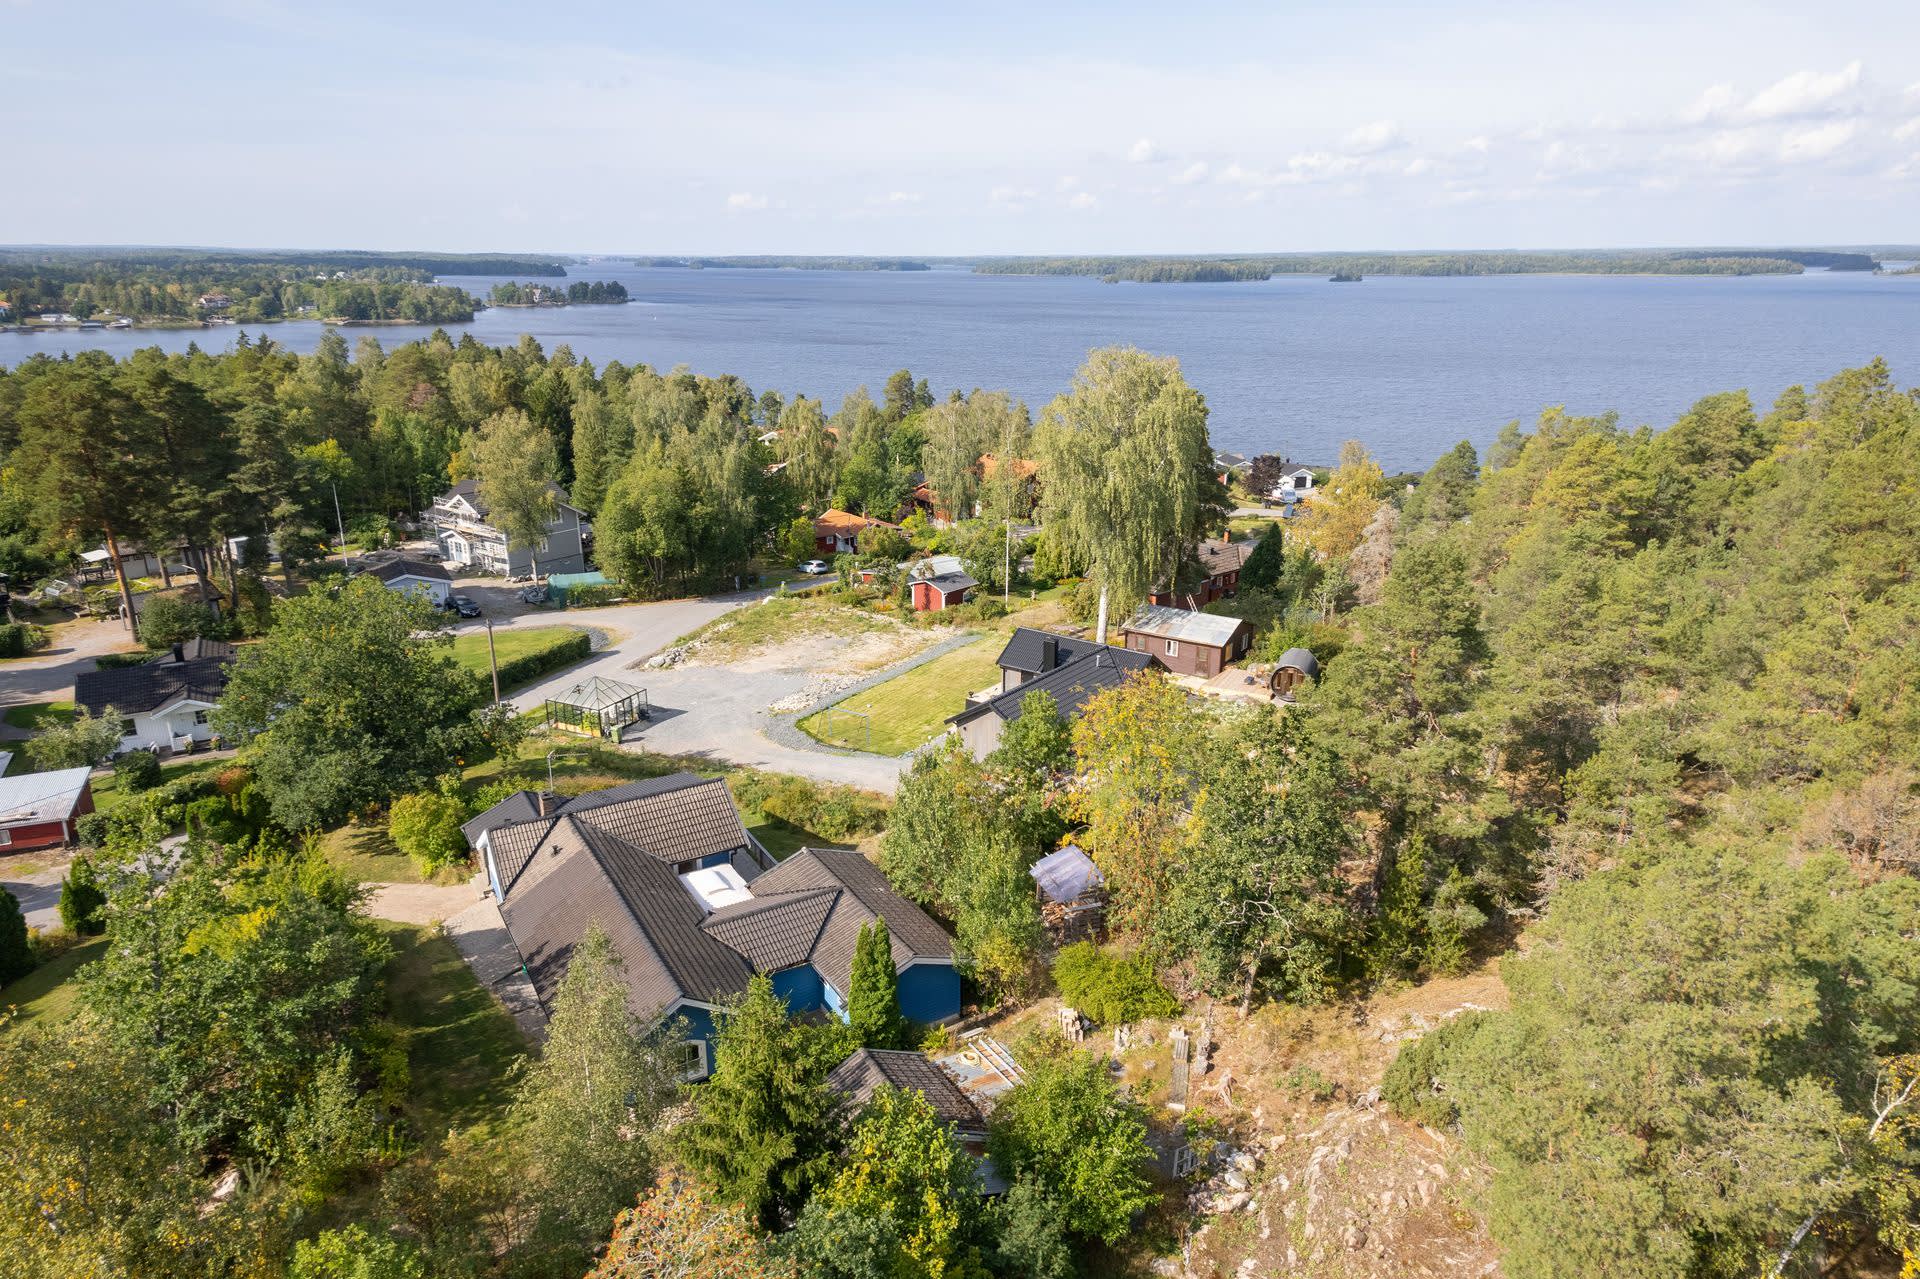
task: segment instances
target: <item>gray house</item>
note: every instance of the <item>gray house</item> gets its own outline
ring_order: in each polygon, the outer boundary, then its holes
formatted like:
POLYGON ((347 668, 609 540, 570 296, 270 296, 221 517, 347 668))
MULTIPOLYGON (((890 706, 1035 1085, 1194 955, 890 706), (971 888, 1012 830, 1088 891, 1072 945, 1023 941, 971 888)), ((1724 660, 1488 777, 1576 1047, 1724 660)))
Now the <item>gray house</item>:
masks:
POLYGON ((1025 695, 1040 690, 1052 696, 1059 714, 1070 720, 1078 718, 1088 699, 1118 685, 1131 676, 1159 664, 1148 654, 1019 627, 997 660, 1002 672, 1001 692, 982 697, 948 720, 976 759, 983 759, 996 748, 1005 725, 1019 718, 1025 695))
POLYGON ((582 511, 571 504, 565 491, 557 485, 549 485, 555 499, 555 515, 539 544, 509 543, 506 533, 488 522, 488 510, 473 480, 463 480, 437 498, 422 520, 431 527, 449 566, 456 570, 522 578, 537 569, 542 574, 583 572, 587 569, 586 549, 592 530, 582 511))

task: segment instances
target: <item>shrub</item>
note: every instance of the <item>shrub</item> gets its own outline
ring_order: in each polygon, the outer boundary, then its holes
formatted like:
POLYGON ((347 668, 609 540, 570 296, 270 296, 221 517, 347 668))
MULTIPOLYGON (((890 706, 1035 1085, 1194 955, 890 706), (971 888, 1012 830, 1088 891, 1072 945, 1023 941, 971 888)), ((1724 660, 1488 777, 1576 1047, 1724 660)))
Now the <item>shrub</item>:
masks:
POLYGON ((362 1225, 352 1224, 342 1228, 323 1230, 311 1240, 299 1240, 296 1245, 287 1279, 425 1279, 427 1268, 416 1245, 383 1232, 371 1233, 362 1225))
POLYGON ((129 791, 148 791, 161 783, 162 771, 158 756, 150 750, 133 750, 120 757, 114 764, 114 773, 129 791))
POLYGON ((45 646, 49 641, 48 632, 43 628, 25 623, 13 622, 0 625, 0 658, 15 658, 25 656, 32 651, 45 646))
POLYGON ((1315 1101, 1324 1102, 1332 1099, 1337 1091, 1337 1086, 1316 1068, 1303 1064, 1296 1064, 1280 1080, 1281 1087, 1287 1091, 1303 1095, 1315 1101))
POLYGON ((105 846, 113 830, 113 820, 111 814, 97 811, 80 817, 75 824, 79 843, 85 847, 100 848, 105 846))
POLYGON ((464 807, 456 800, 440 793, 424 792, 402 797, 393 804, 389 818, 388 831, 395 845, 414 860, 423 874, 431 875, 444 867, 463 860, 467 849, 460 827, 465 817, 464 807))
POLYGON ((118 747, 121 739, 119 716, 110 709, 107 714, 97 717, 84 707, 79 709, 72 721, 46 729, 26 743, 25 752, 39 770, 48 771, 84 765, 96 766, 108 759, 118 747))
POLYGON ((1098 611, 1099 588, 1089 580, 1081 580, 1066 598, 1066 608, 1069 616, 1073 621, 1083 624, 1091 623, 1096 619, 1098 611))
POLYGON ((98 934, 104 930, 105 893, 99 886, 92 862, 87 857, 76 857, 62 883, 58 909, 63 926, 69 933, 88 935, 98 934))
POLYGON ((71 931, 63 927, 47 930, 29 928, 29 942, 36 964, 43 965, 65 953, 78 943, 78 937, 71 931))
MULTIPOLYGON (((538 650, 511 658, 499 665, 499 679, 502 689, 522 686, 548 673, 583 660, 591 655, 591 642, 588 634, 582 631, 569 633, 538 650)), ((490 699, 490 675, 482 674, 475 677, 488 687, 486 695, 490 699)))
POLYGON ((1416 1040, 1403 1044, 1382 1080, 1382 1097, 1400 1118, 1438 1129, 1453 1124, 1458 1118, 1458 1106, 1448 1095, 1442 1079, 1444 1064, 1454 1042, 1471 1034, 1479 1017, 1470 1013, 1455 1018, 1416 1040))
POLYGON ((120 669, 143 665, 153 660, 154 655, 150 651, 141 650, 133 652, 100 654, 95 659, 98 669, 120 669))
POLYGON ((37 963, 24 918, 17 900, 10 891, 0 886, 0 985, 12 982, 32 970, 37 963))
POLYGON ((1090 942, 1079 942, 1062 949, 1053 966, 1054 980, 1064 1000, 1096 1023, 1106 1025, 1126 1024, 1151 1016, 1172 1016, 1180 1005, 1158 981, 1146 955, 1124 956, 1090 942))
POLYGON ((879 828, 884 821, 886 809, 851 786, 831 786, 823 788, 806 779, 792 776, 776 776, 751 783, 735 782, 734 793, 744 806, 758 807, 762 813, 834 841, 844 841, 879 828))

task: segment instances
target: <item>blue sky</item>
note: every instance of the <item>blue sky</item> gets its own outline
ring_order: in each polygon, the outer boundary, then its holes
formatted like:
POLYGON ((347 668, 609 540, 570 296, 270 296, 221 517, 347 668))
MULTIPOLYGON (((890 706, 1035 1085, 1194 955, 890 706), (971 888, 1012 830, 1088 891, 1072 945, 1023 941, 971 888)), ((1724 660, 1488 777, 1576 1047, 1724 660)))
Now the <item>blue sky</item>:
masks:
POLYGON ((0 0, 0 59, 15 93, 0 241, 694 253, 1206 252, 1244 250, 1886 242, 1920 240, 1920 3, 1614 3, 965 5, 317 3, 312 0, 0 0))

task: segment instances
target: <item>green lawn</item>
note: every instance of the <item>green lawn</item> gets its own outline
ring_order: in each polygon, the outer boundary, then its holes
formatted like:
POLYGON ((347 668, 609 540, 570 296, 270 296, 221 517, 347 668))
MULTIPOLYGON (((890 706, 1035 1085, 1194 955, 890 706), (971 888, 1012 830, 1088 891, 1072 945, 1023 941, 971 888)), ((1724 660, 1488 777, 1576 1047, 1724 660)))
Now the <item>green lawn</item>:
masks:
POLYGON ((896 755, 915 749, 944 730, 946 719, 965 708, 965 694, 998 682, 996 659, 1006 642, 1005 635, 993 634, 942 656, 855 695, 799 722, 801 730, 828 744, 896 755), (869 718, 863 722, 847 712, 863 713, 869 718))
POLYGON ((106 947, 105 936, 88 939, 11 984, 0 988, 0 1011, 15 1005, 14 1025, 25 1025, 37 1020, 59 1023, 71 1019, 76 1007, 77 989, 71 978, 78 969, 102 955, 106 947))
POLYGON ((526 1044, 509 1014, 476 979, 451 942, 431 928, 382 921, 379 926, 397 952, 386 967, 388 1015, 407 1033, 411 1079, 407 1110, 417 1130, 432 1141, 449 1130, 496 1118, 509 1097, 509 1070, 526 1053, 526 1044))
MULTIPOLYGON (((504 667, 510 660, 542 651, 579 633, 580 628, 565 626, 496 629, 493 634, 498 663, 504 667)), ((477 674, 486 675, 490 670, 487 632, 482 628, 455 635, 452 654, 463 668, 477 674)), ((502 694, 511 690, 503 685, 502 694)))
POLYGON ((327 860, 354 881, 366 883, 416 883, 427 882, 412 859, 398 850, 390 840, 384 827, 351 824, 326 832, 321 838, 321 848, 327 860))
POLYGON ((35 734, 52 727, 71 722, 75 714, 75 703, 71 701, 58 701, 15 705, 5 709, 4 721, 12 727, 35 734))

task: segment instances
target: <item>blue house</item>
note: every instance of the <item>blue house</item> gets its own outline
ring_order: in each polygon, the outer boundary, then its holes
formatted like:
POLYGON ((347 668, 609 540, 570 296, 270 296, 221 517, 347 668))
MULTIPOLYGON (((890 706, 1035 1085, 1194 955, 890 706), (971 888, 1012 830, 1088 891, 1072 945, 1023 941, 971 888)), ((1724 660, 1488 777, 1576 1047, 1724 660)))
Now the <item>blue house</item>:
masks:
POLYGON ((883 874, 856 850, 806 848, 777 865, 745 830, 723 781, 679 774, 566 799, 522 791, 469 822, 467 835, 483 859, 509 934, 542 1005, 550 1009, 573 948, 591 925, 599 924, 623 960, 632 1010, 645 1021, 680 1020, 685 1026, 685 1078, 702 1079, 711 1071, 715 1021, 756 973, 765 973, 794 1013, 825 1011, 844 1017, 856 940, 863 925, 884 919, 891 939, 902 1012, 914 1020, 935 1024, 959 1016, 961 991, 950 938, 922 909, 893 890, 883 874))

